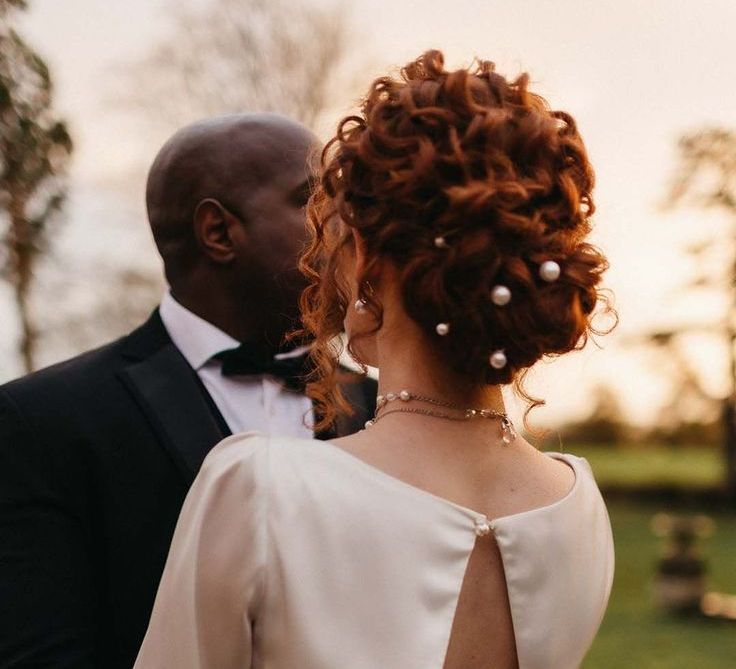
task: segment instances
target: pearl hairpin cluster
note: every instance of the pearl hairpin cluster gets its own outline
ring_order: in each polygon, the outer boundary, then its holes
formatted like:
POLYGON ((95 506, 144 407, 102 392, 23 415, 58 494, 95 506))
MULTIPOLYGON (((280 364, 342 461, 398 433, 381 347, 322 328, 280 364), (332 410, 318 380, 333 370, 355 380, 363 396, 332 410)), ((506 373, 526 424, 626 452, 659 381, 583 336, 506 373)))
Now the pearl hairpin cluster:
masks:
MULTIPOLYGON (((562 272, 560 266, 555 260, 546 260, 539 265, 538 274, 543 281, 550 283, 556 281, 562 272)), ((508 304, 512 298, 512 292, 506 285, 498 284, 491 289, 491 300, 494 305, 502 307, 508 304)), ((507 359, 504 349, 496 349, 489 355, 489 363, 492 368, 499 370, 505 367, 507 363, 507 359)), ((450 322, 438 322, 435 327, 436 333, 440 336, 447 336, 450 331, 450 322)), ((434 247, 441 249, 449 248, 446 238, 438 235, 434 240, 434 247)), ((364 313, 367 307, 367 301, 363 298, 358 298, 354 305, 356 312, 364 313)))
MULTIPOLYGON (((550 260, 546 260, 540 266, 538 272, 539 277, 546 282, 553 282, 557 280, 562 272, 560 266, 556 261, 550 260)), ((496 284, 491 291, 491 300, 494 305, 501 307, 506 305, 511 301, 512 295, 511 291, 507 286, 500 284, 496 284)), ((497 349, 492 352, 489 358, 489 365, 495 369, 501 369, 507 365, 507 358, 504 349, 497 349)), ((446 322, 441 322, 436 325, 436 331, 438 335, 443 336, 447 335, 450 331, 450 323, 446 322)), ((449 247, 445 238, 440 236, 434 238, 435 247, 444 249, 449 247)))

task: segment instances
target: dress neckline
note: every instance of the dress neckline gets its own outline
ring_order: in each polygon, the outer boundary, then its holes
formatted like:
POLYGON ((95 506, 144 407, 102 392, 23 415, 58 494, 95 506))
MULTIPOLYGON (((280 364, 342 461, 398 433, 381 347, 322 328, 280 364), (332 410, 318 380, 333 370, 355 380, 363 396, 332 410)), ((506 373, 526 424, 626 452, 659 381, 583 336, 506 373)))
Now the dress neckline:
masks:
POLYGON ((545 456, 565 462, 574 472, 574 482, 565 495, 552 503, 511 514, 490 518, 484 513, 458 503, 419 487, 393 475, 329 441, 312 440, 320 444, 326 446, 332 451, 336 451, 346 459, 365 471, 397 488, 403 489, 418 498, 423 498, 457 510, 477 521, 486 521, 492 526, 497 523, 503 523, 538 513, 547 512, 559 506, 567 504, 578 492, 581 485, 583 473, 578 464, 578 458, 571 454, 556 452, 541 452, 545 456))

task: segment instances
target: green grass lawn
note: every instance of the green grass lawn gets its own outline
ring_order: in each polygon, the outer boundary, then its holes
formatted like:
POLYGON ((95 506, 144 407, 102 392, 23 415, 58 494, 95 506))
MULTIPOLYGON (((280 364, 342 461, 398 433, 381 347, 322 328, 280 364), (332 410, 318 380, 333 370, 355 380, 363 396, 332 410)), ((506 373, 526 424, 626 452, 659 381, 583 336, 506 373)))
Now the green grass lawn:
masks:
POLYGON ((596 475, 599 484, 604 490, 607 486, 639 488, 659 485, 679 487, 685 489, 719 487, 723 478, 723 466, 720 452, 714 448, 687 446, 673 447, 635 444, 619 446, 589 446, 582 444, 568 444, 564 450, 587 458, 596 475))
MULTIPOLYGON (((649 525, 652 514, 664 509, 656 505, 616 502, 609 505, 616 546, 616 574, 609 608, 598 636, 583 665, 584 669, 634 668, 643 669, 723 669, 736 667, 736 623, 676 618, 656 611, 650 603, 649 586, 658 552, 659 540, 652 535, 649 525)), ((703 550, 710 568, 709 586, 713 589, 722 592, 736 593, 736 514, 711 514, 716 524, 715 535, 703 541, 703 550)))
MULTIPOLYGON (((705 448, 625 445, 607 447, 569 445, 565 450, 588 458, 602 489, 632 490, 630 499, 618 497, 608 504, 614 532, 616 551, 616 573, 610 604, 598 636, 583 665, 583 669, 731 669, 736 667, 736 623, 674 617, 658 611, 651 604, 649 588, 661 543, 650 531, 651 516, 660 511, 683 512, 665 503, 637 501, 635 490, 672 485, 684 489, 711 489, 721 486, 723 468, 718 450, 705 448)), ((701 543, 709 567, 709 589, 736 594, 736 508, 707 513, 716 523, 715 534, 701 543)))

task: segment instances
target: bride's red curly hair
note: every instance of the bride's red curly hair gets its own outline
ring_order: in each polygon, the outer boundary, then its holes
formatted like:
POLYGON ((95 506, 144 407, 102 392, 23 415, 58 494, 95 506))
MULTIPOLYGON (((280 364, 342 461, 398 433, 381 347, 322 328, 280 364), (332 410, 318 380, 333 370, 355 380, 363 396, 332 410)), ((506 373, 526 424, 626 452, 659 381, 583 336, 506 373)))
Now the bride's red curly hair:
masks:
MULTIPOLYGON (((318 405, 318 428, 331 424, 338 410, 349 410, 336 385, 339 345, 350 294, 340 272, 340 258, 356 232, 363 240, 368 263, 359 285, 371 277, 380 261, 388 261, 398 268, 404 309, 436 343, 441 358, 479 383, 504 384, 515 382, 517 390, 530 404, 526 412, 543 401, 532 398, 522 387, 523 374, 542 357, 582 348, 593 329, 591 318, 600 300, 615 315, 599 284, 608 263, 602 252, 584 240, 592 227, 594 174, 574 119, 564 111, 552 111, 542 97, 529 91, 527 73, 511 81, 496 73, 493 62, 477 61, 470 69, 445 70, 442 52, 432 49, 401 69, 399 77, 381 77, 373 82, 358 114, 344 118, 322 153, 320 177, 307 209, 312 238, 299 263, 310 283, 301 296, 304 334, 314 339, 312 354, 314 368, 307 391, 318 405), (561 276, 554 282, 541 281, 537 269, 545 260, 554 260, 561 266, 561 276), (509 287, 513 297, 506 306, 494 306, 489 295, 497 283, 509 287), (500 371, 489 366, 489 354, 496 349, 504 349, 508 362, 500 371), (438 322, 450 322, 450 334, 438 337, 435 329, 438 322), (443 236, 446 248, 434 241, 443 236)), ((379 329, 381 325, 381 306, 365 294, 379 329)))

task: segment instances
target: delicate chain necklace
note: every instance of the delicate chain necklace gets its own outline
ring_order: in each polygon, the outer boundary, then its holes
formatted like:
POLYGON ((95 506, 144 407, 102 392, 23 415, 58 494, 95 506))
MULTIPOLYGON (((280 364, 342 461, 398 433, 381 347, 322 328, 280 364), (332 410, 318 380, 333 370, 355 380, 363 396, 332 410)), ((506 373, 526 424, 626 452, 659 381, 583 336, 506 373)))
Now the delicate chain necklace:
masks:
POLYGON ((507 414, 490 408, 465 408, 449 402, 426 396, 416 394, 404 389, 397 393, 391 391, 385 395, 378 395, 376 402, 376 408, 373 418, 365 423, 365 427, 369 428, 382 418, 392 413, 411 413, 457 421, 463 421, 477 418, 500 419, 503 433, 502 439, 505 444, 510 444, 516 437, 516 431, 507 414), (411 407, 395 407, 382 412, 382 409, 398 399, 403 404, 413 401, 426 403, 461 412, 460 415, 437 411, 429 408, 411 407))

